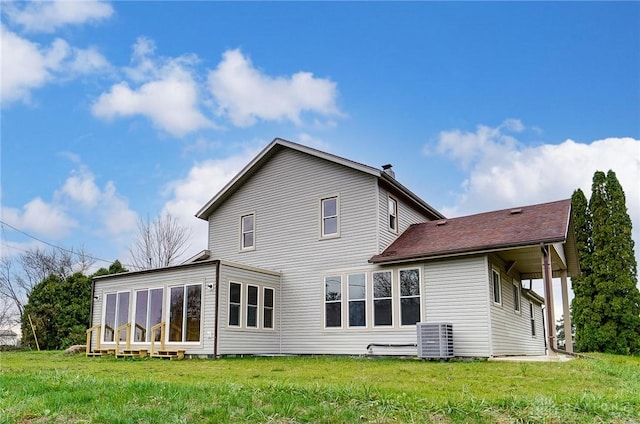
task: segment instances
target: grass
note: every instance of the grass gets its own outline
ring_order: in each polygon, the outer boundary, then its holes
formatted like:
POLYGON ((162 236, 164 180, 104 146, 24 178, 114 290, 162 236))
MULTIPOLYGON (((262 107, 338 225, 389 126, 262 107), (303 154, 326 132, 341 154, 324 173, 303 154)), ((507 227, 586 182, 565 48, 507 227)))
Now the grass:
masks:
POLYGON ((168 361, 145 359, 128 360, 71 356, 58 352, 11 352, 0 355, 0 423, 208 423, 245 422, 278 423, 410 422, 423 423, 640 423, 640 358, 605 355, 597 355, 595 360, 577 360, 560 363, 453 362, 443 363, 408 360, 329 357, 295 357, 168 361))

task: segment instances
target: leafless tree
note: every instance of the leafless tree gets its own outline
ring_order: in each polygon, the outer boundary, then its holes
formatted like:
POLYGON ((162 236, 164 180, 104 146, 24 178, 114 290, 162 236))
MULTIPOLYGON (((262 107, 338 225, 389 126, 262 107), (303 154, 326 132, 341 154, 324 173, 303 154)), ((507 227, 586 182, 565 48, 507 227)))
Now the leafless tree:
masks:
POLYGON ((77 251, 62 249, 45 250, 38 248, 34 248, 22 253, 17 258, 5 257, 0 258, 0 296, 3 302, 10 305, 10 309, 15 311, 21 317, 28 298, 34 287, 43 280, 53 274, 65 279, 76 272, 86 273, 94 263, 92 258, 82 249, 77 251))
POLYGON ((189 245, 189 241, 191 236, 191 231, 186 227, 180 224, 174 216, 169 213, 166 213, 153 221, 141 219, 138 222, 138 227, 133 245, 129 249, 131 264, 139 269, 146 269, 163 267, 171 265, 184 254, 189 245))
POLYGON ((0 259, 0 296, 2 299, 3 305, 14 305, 20 317, 21 317, 26 301, 27 295, 25 295, 18 281, 18 278, 12 269, 13 263, 9 257, 4 257, 0 259))

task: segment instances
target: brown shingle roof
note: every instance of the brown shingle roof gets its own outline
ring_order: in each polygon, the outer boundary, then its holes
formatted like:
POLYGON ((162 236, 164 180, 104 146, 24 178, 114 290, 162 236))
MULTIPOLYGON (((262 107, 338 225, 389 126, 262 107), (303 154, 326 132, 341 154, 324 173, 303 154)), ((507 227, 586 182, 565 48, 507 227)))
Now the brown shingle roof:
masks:
POLYGON ((413 259, 462 254, 533 245, 543 243, 566 242, 569 225, 571 203, 570 199, 553 202, 508 209, 455 218, 412 225, 383 252, 369 259, 373 263, 382 263, 413 259))

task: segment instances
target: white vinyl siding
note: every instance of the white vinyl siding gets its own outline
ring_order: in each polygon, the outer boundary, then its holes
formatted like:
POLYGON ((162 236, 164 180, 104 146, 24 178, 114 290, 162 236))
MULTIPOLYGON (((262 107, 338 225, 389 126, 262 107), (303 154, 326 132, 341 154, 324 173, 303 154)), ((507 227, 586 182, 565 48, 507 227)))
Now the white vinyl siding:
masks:
POLYGON ((378 242, 377 253, 381 252, 411 225, 414 224, 429 221, 428 216, 413 207, 400 196, 391 193, 381 186, 377 188, 378 192, 378 242), (390 231, 389 204, 389 198, 394 198, 397 202, 396 208, 397 212, 397 232, 390 231))
POLYGON ((492 352, 493 356, 510 355, 545 355, 545 350, 543 337, 532 337, 531 332, 530 305, 533 306, 535 316, 541 315, 541 308, 525 296, 520 296, 521 307, 528 313, 515 313, 515 295, 504 295, 513 293, 513 277, 505 273, 503 264, 496 256, 491 256, 490 270, 487 274, 492 276, 495 271, 499 274, 501 285, 503 308, 490 307, 491 324, 492 352))
POLYGON ((220 279, 222 287, 228 287, 229 282, 240 284, 241 302, 238 313, 242 317, 240 326, 227 326, 229 310, 229 290, 220 290, 220 316, 219 343, 218 347, 220 355, 245 354, 271 354, 280 352, 280 333, 279 329, 280 317, 279 298, 280 276, 275 273, 253 269, 247 269, 240 265, 222 264, 220 279), (257 327, 247 327, 245 319, 247 312, 247 290, 249 286, 258 288, 257 327), (269 320, 265 319, 265 315, 270 316, 269 320), (271 295, 263 295, 267 291, 271 295))
POLYGON ((444 322, 453 323, 454 355, 459 356, 471 356, 486 357, 490 356, 490 340, 489 321, 487 296, 489 292, 488 288, 487 265, 486 258, 482 256, 425 262, 423 266, 424 292, 423 321, 429 323, 444 322))
MULTIPOLYGON (((277 152, 216 209, 209 218, 209 248, 212 257, 277 271, 282 274, 281 289, 276 291, 276 314, 281 313, 280 319, 275 319, 275 329, 282 337, 269 353, 316 354, 330 353, 364 354, 369 343, 387 340, 415 341, 415 330, 408 329, 407 335, 379 334, 372 336, 368 332, 351 329, 342 331, 324 330, 324 277, 332 275, 332 270, 354 270, 354 263, 366 269, 374 269, 367 260, 377 252, 378 238, 376 233, 377 223, 378 182, 375 176, 358 171, 290 149, 285 149, 277 152), (230 228, 230 224, 238 221, 238 211, 255 211, 260 223, 256 228, 256 238, 260 247, 250 252, 241 252, 227 247, 237 245, 237 224, 230 228), (321 233, 320 199, 339 195, 340 213, 340 237, 318 240, 321 233)), ((251 352, 251 343, 261 352, 265 352, 266 344, 234 339, 230 348, 226 339, 228 333, 225 329, 221 335, 220 351, 226 353, 251 352)), ((226 304, 221 298, 220 303, 226 308, 226 304)))

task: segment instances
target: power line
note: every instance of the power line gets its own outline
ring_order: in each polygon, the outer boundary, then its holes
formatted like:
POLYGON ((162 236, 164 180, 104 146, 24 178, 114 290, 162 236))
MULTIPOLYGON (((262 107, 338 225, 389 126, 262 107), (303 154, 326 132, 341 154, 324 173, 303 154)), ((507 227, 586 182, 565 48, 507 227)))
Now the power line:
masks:
MULTIPOLYGON (((46 241, 27 233, 20 229, 12 225, 0 220, 0 224, 10 228, 17 232, 22 234, 27 237, 54 248, 80 257, 82 255, 78 252, 62 247, 46 241)), ((97 261, 111 264, 115 261, 112 261, 96 257, 86 254, 81 254, 85 257, 97 261)), ((14 248, 19 250, 23 250, 5 243, 3 243, 9 247, 14 248)), ((132 265, 126 264, 122 265, 128 267, 133 267, 132 265)))

